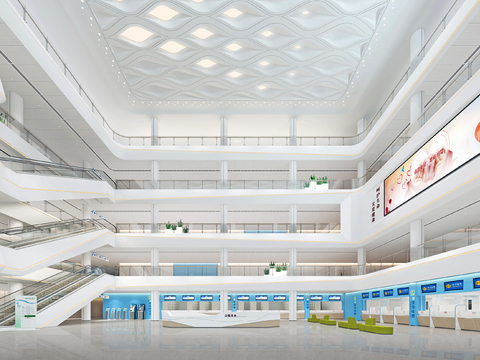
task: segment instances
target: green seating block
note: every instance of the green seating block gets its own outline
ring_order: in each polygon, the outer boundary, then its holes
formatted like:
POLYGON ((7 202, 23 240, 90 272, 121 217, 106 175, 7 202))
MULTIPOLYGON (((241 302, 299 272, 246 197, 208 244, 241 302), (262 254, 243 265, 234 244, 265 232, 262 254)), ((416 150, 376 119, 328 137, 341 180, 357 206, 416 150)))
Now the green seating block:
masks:
POLYGON ((317 319, 316 315, 312 315, 312 317, 307 319, 308 322, 318 323, 320 319, 317 319))
POLYGON ((373 318, 367 318, 365 324, 360 326, 360 331, 370 332, 373 333, 385 335, 392 335, 393 333, 393 327, 375 325, 376 323, 375 319, 373 318))
POLYGON ((320 323, 326 325, 331 325, 335 326, 336 324, 336 320, 331 320, 329 319, 329 315, 324 315, 324 318, 319 320, 320 323))
POLYGON ((348 318, 347 322, 339 322, 338 325, 340 327, 348 329, 356 330, 360 329, 361 324, 357 323, 355 318, 353 317, 348 317, 348 318))

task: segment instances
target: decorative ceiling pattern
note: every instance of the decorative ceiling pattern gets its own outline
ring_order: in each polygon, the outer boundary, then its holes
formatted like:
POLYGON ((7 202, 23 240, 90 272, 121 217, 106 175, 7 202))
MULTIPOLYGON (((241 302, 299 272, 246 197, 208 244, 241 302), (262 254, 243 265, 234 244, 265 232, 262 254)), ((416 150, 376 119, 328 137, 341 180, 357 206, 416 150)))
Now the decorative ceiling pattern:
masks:
POLYGON ((172 0, 168 1, 138 0, 87 0, 99 26, 112 51, 130 89, 131 93, 141 100, 175 100, 179 101, 202 100, 337 100, 346 94, 350 83, 385 11, 388 0, 254 0, 245 1, 225 0, 172 0))

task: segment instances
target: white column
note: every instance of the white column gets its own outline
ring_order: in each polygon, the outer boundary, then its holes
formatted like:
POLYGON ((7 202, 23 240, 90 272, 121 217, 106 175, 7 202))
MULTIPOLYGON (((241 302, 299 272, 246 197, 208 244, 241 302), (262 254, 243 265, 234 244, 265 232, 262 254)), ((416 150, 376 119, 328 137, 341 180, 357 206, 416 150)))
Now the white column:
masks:
POLYGON ((90 204, 83 204, 82 207, 82 218, 85 219, 91 219, 92 217, 91 208, 90 204))
POLYGON ((290 188, 294 189, 296 188, 297 174, 297 163, 294 159, 293 161, 290 161, 290 167, 289 171, 290 179, 290 188))
POLYGON ((357 121, 357 128, 358 142, 362 141, 365 138, 365 134, 363 134, 366 128, 366 117, 362 118, 357 121))
POLYGON ((10 91, 9 90, 7 98, 8 102, 8 111, 11 117, 12 117, 21 124, 23 125, 24 121, 24 102, 22 97, 18 94, 14 92, 10 91))
MULTIPOLYGON (((91 319, 91 304, 90 302, 82 308, 81 313, 81 319, 85 321, 90 321, 91 319)), ((82 255, 82 265, 85 266, 90 266, 91 264, 91 252, 87 252, 82 255)))
POLYGON ((297 291, 289 291, 289 320, 292 321, 297 321, 297 301, 296 299, 297 295, 297 291))
POLYGON ((424 249, 423 245, 424 241, 424 223, 423 219, 418 219, 410 222, 410 261, 418 260, 424 258, 424 249))
POLYGON ((228 249, 226 248, 222 248, 220 252, 220 276, 227 276, 228 274, 228 249))
POLYGON ((19 282, 8 282, 8 294, 11 294, 18 291, 19 292, 15 295, 21 296, 23 295, 23 291, 21 291, 23 288, 23 284, 19 282))
POLYGON ((159 274, 158 270, 159 262, 159 249, 157 248, 153 248, 151 251, 151 262, 152 272, 152 276, 158 276, 159 274))
POLYGON ((292 233, 296 233, 297 231, 297 206, 296 204, 294 205, 290 205, 290 232, 292 233))
POLYGON ((223 189, 229 188, 228 187, 228 162, 226 161, 221 161, 220 166, 220 178, 221 184, 220 188, 223 189))
POLYGON ((152 204, 151 213, 151 231, 152 233, 156 233, 158 232, 159 214, 159 205, 157 204, 152 204))
POLYGON ((5 103, 6 101, 6 96, 1 79, 0 80, 0 104, 5 103))
POLYGON ((295 248, 291 248, 289 252, 289 276, 293 276, 297 274, 297 249, 295 248))
POLYGON ((220 123, 220 145, 223 146, 227 146, 228 144, 228 119, 226 118, 221 118, 220 123))
POLYGON ((220 293, 220 309, 221 313, 225 313, 228 312, 228 291, 222 290, 220 293))
POLYGON ((366 178, 364 177, 366 174, 366 161, 360 161, 357 165, 357 170, 358 186, 360 187, 366 184, 366 178))
POLYGON ((8 221, 8 228, 23 228, 23 222, 13 218, 9 218, 8 221))
POLYGON ((157 118, 151 118, 151 144, 152 146, 156 146, 160 144, 158 144, 159 126, 159 122, 157 118))
POLYGON ((412 35, 410 39, 410 73, 413 72, 418 65, 422 59, 423 55, 419 53, 422 49, 424 45, 424 29, 417 29, 412 35))
POLYGON ((289 132, 290 142, 290 146, 296 146, 297 144, 297 119, 295 118, 291 118, 290 121, 289 132))
POLYGON ((152 161, 151 168, 151 173, 152 189, 159 189, 159 162, 157 161, 152 161))
POLYGON ((410 136, 416 133, 423 124, 421 119, 419 122, 419 119, 423 112, 424 106, 424 92, 420 91, 412 95, 410 99, 410 136))
POLYGON ((157 321, 160 319, 159 298, 159 292, 158 290, 154 290, 152 291, 151 292, 151 320, 153 321, 157 321))
POLYGON ((222 204, 224 205, 221 205, 221 233, 227 233, 228 231, 228 207, 226 204, 222 204))
POLYGON ((366 249, 364 248, 361 248, 357 249, 357 259, 358 275, 365 275, 366 273, 366 249))

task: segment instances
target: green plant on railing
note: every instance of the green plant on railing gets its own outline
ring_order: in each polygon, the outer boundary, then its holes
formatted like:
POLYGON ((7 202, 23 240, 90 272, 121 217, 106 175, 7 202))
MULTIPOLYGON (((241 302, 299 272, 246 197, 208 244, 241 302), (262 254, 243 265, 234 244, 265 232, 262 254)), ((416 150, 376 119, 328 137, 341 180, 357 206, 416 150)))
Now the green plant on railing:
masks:
POLYGON ((282 271, 287 271, 287 265, 284 263, 282 267, 282 271))
POLYGON ((172 224, 169 223, 171 222, 167 222, 166 225, 166 229, 171 229, 172 225, 172 224))
POLYGON ((179 220, 177 224, 178 224, 178 227, 183 227, 183 223, 181 219, 180 218, 180 222, 179 220))
POLYGON ((270 271, 271 270, 267 268, 265 269, 264 270, 264 275, 269 275, 270 271))
POLYGON ((269 267, 273 269, 275 267, 275 263, 272 261, 271 263, 270 261, 269 267))
POLYGON ((5 116, 4 113, 0 113, 0 122, 4 124, 6 123, 6 119, 3 117, 5 116))
POLYGON ((281 272, 282 268, 282 267, 277 265, 275 268, 276 272, 281 272))
POLYGON ((176 224, 172 224, 171 227, 171 228, 174 232, 177 228, 177 225, 176 224))
POLYGON ((310 182, 309 181, 305 181, 304 186, 304 188, 309 188, 310 186, 310 182))
POLYGON ((316 179, 315 175, 311 175, 310 178, 311 181, 315 181, 316 179))
POLYGON ((183 231, 182 229, 183 233, 188 233, 189 232, 189 228, 187 227, 183 227, 183 231))

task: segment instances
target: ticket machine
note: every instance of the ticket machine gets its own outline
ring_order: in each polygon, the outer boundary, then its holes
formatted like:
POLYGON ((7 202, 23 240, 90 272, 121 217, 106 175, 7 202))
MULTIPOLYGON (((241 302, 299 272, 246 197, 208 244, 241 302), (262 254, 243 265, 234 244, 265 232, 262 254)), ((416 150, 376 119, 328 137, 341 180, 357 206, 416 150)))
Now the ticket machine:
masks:
POLYGON ((119 321, 120 320, 122 319, 122 310, 121 308, 117 308, 116 317, 119 321))
POLYGON ((110 319, 110 308, 106 308, 105 310, 104 319, 108 319, 106 320, 110 319))
POLYGON ((141 320, 145 319, 145 304, 139 304, 138 307, 138 319, 143 319, 141 320))
POLYGON ((135 304, 131 304, 130 306, 129 315, 129 319, 132 320, 136 319, 138 318, 137 309, 137 305, 135 304))
POLYGON ((127 318, 128 313, 127 312, 127 308, 123 308, 123 314, 122 319, 127 319, 128 317, 127 318))
POLYGON ((116 310, 117 309, 113 308, 112 307, 110 315, 110 319, 111 319, 115 320, 116 318, 116 310))

